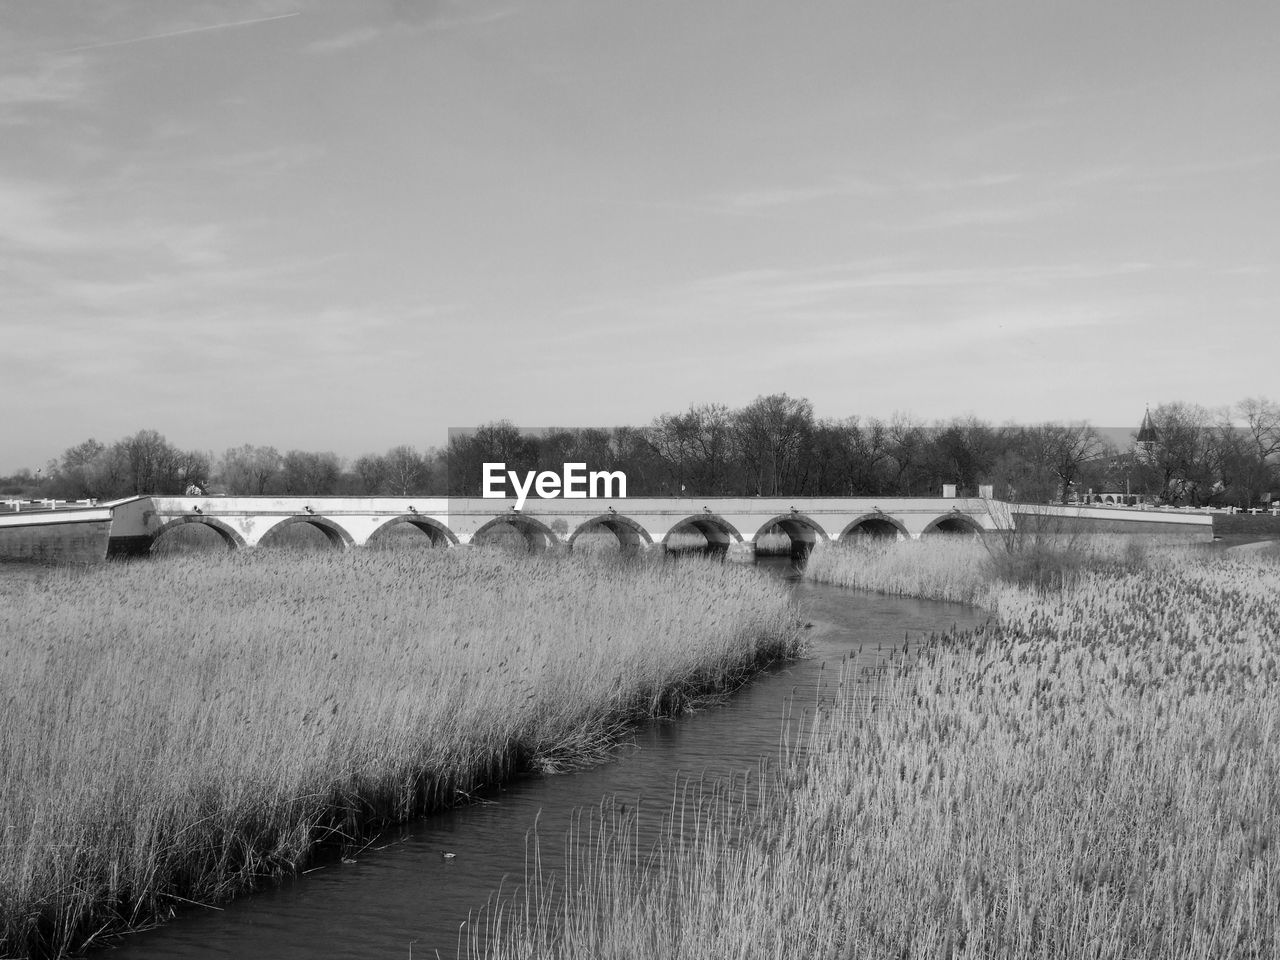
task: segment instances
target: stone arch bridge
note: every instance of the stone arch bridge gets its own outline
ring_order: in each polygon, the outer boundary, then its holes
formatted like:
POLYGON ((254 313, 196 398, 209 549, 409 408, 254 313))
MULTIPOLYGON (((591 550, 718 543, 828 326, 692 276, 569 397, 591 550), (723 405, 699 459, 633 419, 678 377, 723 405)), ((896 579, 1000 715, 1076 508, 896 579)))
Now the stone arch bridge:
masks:
POLYGON ((111 510, 108 555, 141 555, 179 524, 202 524, 215 530, 231 549, 253 548, 276 531, 293 524, 307 524, 319 530, 336 549, 374 544, 401 523, 416 527, 439 545, 464 545, 482 541, 499 529, 516 530, 533 550, 561 544, 570 549, 584 532, 611 531, 625 551, 667 547, 682 530, 701 534, 712 551, 750 555, 759 536, 778 529, 790 536, 793 553, 805 552, 818 542, 870 536, 909 539, 944 533, 970 533, 1011 527, 1012 518, 1005 505, 977 498, 712 498, 530 499, 517 511, 514 499, 403 497, 184 497, 150 496, 102 504, 111 510))

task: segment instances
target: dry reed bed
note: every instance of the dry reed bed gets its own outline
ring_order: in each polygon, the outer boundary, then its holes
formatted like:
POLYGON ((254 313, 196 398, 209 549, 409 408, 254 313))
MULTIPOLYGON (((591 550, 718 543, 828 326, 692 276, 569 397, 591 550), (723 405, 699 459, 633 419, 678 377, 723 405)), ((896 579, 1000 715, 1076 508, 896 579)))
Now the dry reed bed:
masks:
POLYGON ((818 543, 811 553, 805 571, 805 578, 840 586, 868 590, 889 595, 913 596, 992 607, 995 585, 989 574, 990 554, 979 539, 969 536, 939 536, 929 539, 896 541, 888 539, 865 538, 845 543, 818 543))
MULTIPOLYGON (((491 957, 776 956, 1133 958, 1274 957, 1280 952, 1280 565, 1185 554, 1132 574, 1084 573, 1063 592, 998 589, 998 627, 933 642, 911 663, 896 661, 871 716, 845 705, 817 713, 774 775, 757 785, 760 801, 723 787, 676 802, 665 839, 650 853, 637 844, 636 822, 606 808, 571 843, 568 878, 559 889, 535 875, 530 899, 502 906, 472 953, 491 957)), ((927 570, 920 587, 937 582, 927 570)))
POLYGON ((319 840, 349 840, 383 822, 463 799, 480 784, 527 769, 572 765, 601 756, 629 720, 682 708, 692 698, 733 683, 768 659, 795 654, 798 634, 785 589, 739 568, 708 564, 614 563, 518 558, 484 550, 299 555, 257 554, 175 559, 60 573, 12 586, 0 611, 0 812, 0 956, 74 952, 98 932, 146 923, 178 900, 217 900, 263 876, 295 870, 319 840))

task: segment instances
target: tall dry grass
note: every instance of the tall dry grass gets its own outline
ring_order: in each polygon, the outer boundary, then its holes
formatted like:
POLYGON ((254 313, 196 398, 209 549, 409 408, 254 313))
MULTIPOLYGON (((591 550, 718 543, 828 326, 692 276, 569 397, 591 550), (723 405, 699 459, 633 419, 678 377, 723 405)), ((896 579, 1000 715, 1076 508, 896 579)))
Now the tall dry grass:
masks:
POLYGON ((1070 586, 1087 573, 1119 575, 1138 571, 1153 563, 1160 565, 1167 558, 1187 555, 1205 546, 1182 535, 1135 536, 1120 534, 1075 534, 1062 536, 1050 533, 1010 539, 1001 537, 947 536, 898 541, 857 537, 847 542, 817 544, 806 567, 804 576, 815 581, 886 594, 966 603, 994 610, 1000 595, 1012 586, 1054 591, 1070 586))
POLYGON ((927 597, 940 600, 991 606, 998 583, 991 576, 989 553, 979 538, 964 536, 948 536, 929 539, 899 541, 866 537, 839 543, 819 542, 811 553, 805 569, 805 578, 821 582, 891 595, 927 597))
POLYGON ((467 946, 476 957, 585 958, 650 956, 815 957, 1268 958, 1280 951, 1280 563, 1182 554, 1131 573, 1086 571, 1059 592, 1008 588, 998 595, 999 625, 971 634, 934 640, 913 662, 893 661, 879 681, 875 710, 867 712, 850 676, 845 702, 817 711, 774 771, 748 789, 724 785, 679 795, 656 845, 643 842, 635 814, 602 807, 569 840, 566 868, 555 873, 536 860, 526 896, 497 905, 467 946))
POLYGON ((732 566, 517 558, 490 551, 416 551, 294 555, 263 552, 70 570, 12 584, 0 615, 0 956, 58 955, 79 950, 103 931, 143 924, 181 900, 216 901, 264 876, 295 870, 321 841, 351 842, 377 824, 464 799, 479 786, 524 770, 568 767, 600 756, 628 722, 645 715, 679 710, 697 697, 732 684, 765 661, 797 651, 797 629, 784 587, 732 566))

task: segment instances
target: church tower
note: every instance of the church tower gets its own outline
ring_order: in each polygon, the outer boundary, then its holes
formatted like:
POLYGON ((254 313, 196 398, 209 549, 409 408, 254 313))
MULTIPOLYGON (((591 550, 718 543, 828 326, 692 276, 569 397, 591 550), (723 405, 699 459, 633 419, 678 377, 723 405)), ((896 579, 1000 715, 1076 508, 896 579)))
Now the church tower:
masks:
POLYGON ((1160 439, 1159 433, 1152 420, 1148 406, 1145 413, 1139 430, 1136 436, 1135 442, 1136 450, 1141 458, 1148 461, 1152 459, 1155 445, 1160 439))

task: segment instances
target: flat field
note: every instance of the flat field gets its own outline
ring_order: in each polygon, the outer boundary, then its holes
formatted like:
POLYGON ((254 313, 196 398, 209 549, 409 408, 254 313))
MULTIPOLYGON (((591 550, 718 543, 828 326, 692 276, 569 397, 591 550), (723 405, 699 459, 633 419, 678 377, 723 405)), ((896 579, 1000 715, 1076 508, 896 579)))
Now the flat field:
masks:
MULTIPOLYGON (((815 709, 774 770, 746 789, 719 784, 681 794, 655 847, 640 849, 635 817, 603 805, 569 840, 564 868, 548 860, 529 875, 530 895, 496 906, 487 929, 470 944, 474 956, 541 958, 650 956, 817 957, 1259 958, 1280 956, 1280 598, 1280 563, 1257 556, 1244 558, 1177 550, 1117 551, 1103 543, 1092 565, 1066 557, 1071 573, 1051 589, 997 583, 978 543, 910 544, 919 572, 915 593, 949 592, 965 580, 997 614, 997 623, 978 632, 933 640, 920 656, 887 662, 871 711, 847 697, 815 709)), ((862 579, 911 593, 900 557, 850 554, 826 562, 833 578, 842 562, 863 564, 862 579)))
POLYGON ((321 842, 351 843, 378 824, 465 799, 479 786, 527 770, 550 770, 595 761, 639 717, 679 711, 698 698, 730 687, 768 660, 796 654, 799 630, 784 586, 734 566, 689 559, 675 563, 515 557, 500 551, 360 551, 332 554, 261 550, 251 554, 182 557, 4 578, 0 632, 0 956, 55 955, 78 950, 102 932, 146 924, 178 900, 216 901, 267 876, 296 870, 321 842))

